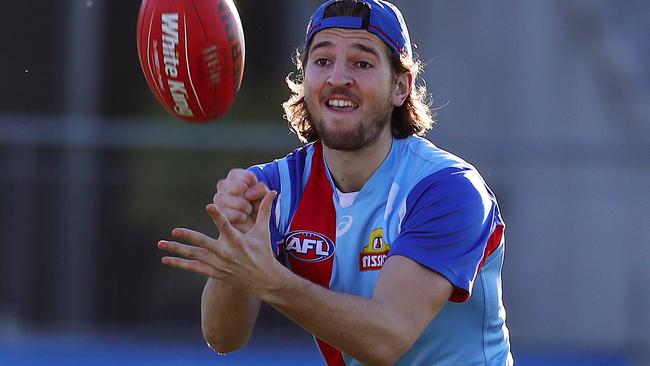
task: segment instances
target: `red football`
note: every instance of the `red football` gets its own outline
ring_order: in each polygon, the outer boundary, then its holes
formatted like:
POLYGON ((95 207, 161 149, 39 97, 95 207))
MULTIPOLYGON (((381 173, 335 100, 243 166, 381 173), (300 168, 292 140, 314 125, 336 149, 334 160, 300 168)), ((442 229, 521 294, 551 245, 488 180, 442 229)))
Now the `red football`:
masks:
POLYGON ((212 121, 225 113, 232 105, 241 83, 244 68, 245 48, 243 31, 238 12, 232 0, 143 0, 140 9, 137 28, 137 46, 140 63, 149 86, 158 101, 173 115, 186 121, 199 123, 212 121))

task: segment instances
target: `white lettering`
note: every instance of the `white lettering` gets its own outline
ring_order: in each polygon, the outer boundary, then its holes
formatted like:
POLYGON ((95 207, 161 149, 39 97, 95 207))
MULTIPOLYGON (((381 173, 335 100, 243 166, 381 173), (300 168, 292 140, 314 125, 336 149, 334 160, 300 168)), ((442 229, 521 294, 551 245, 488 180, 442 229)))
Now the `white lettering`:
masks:
POLYGON ((304 260, 309 261, 320 261, 329 258, 333 254, 334 248, 328 240, 322 236, 307 232, 296 232, 286 238, 285 242, 286 244, 285 251, 294 255, 300 254, 304 255, 309 254, 304 260))
POLYGON ((387 254, 379 254, 377 255, 363 255, 361 258, 361 270, 377 270, 382 268, 385 261, 387 257, 387 254))
POLYGON ((327 249, 329 249, 329 244, 327 244, 323 241, 322 240, 318 240, 316 244, 316 255, 321 256, 327 256, 329 255, 328 251, 323 249, 323 244, 327 245, 327 249))
POLYGON ((164 57, 165 71, 166 75, 171 77, 174 78, 178 77, 178 72, 177 67, 179 63, 179 59, 175 58, 164 57))
POLYGON ((367 256, 365 256, 362 258, 363 266, 362 266, 364 269, 369 267, 370 266, 369 263, 369 259, 371 259, 367 256))
POLYGON ((162 13, 162 31, 163 51, 165 68, 165 72, 168 76, 176 78, 178 75, 177 67, 179 63, 178 55, 176 49, 179 41, 178 24, 178 20, 179 18, 177 13, 162 13))
POLYGON ((303 242, 302 252, 300 253, 307 253, 308 250, 313 249, 316 247, 313 245, 317 243, 317 241, 313 239, 304 239, 303 242))
POLYGON ((173 94, 178 94, 187 95, 187 92, 185 86, 183 82, 174 80, 170 80, 169 82, 170 90, 173 94))
POLYGON ((302 248, 300 241, 297 237, 292 237, 289 242, 289 243, 286 247, 286 251, 291 251, 291 250, 299 252, 301 252, 302 248))
POLYGON ((174 110, 180 115, 185 116, 192 116, 193 114, 189 106, 187 98, 187 91, 183 82, 174 80, 169 80, 169 85, 173 100, 174 100, 175 104, 174 110))
MULTIPOLYGON (((177 47, 179 43, 179 13, 164 13, 161 15, 162 23, 162 39, 163 59, 165 74, 171 78, 177 78, 179 74, 178 69, 180 62, 177 47)), ((168 80, 170 91, 175 104, 174 111, 179 115, 187 117, 194 116, 189 104, 188 99, 188 94, 185 86, 183 82, 172 80, 168 80)))
POLYGON ((163 24, 162 26, 163 32, 171 37, 176 37, 174 38, 178 43, 178 13, 162 13, 162 20, 163 24))

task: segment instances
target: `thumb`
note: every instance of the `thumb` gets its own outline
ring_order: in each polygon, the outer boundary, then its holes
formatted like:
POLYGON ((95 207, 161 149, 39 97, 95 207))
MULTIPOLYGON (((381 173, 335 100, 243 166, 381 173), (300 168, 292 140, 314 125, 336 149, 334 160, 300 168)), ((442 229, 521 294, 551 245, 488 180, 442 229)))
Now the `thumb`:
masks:
POLYGON ((277 196, 277 192, 273 190, 266 193, 261 202, 253 230, 257 231, 261 230, 268 233, 268 227, 270 219, 272 203, 277 196))

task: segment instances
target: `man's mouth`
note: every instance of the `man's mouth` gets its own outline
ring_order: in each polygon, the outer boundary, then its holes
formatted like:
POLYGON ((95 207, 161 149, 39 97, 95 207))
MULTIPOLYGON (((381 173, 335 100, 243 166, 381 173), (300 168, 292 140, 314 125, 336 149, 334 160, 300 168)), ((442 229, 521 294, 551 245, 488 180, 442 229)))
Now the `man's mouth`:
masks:
POLYGON ((341 110, 348 110, 355 109, 359 107, 359 105, 349 100, 341 99, 330 99, 325 103, 331 108, 341 110))

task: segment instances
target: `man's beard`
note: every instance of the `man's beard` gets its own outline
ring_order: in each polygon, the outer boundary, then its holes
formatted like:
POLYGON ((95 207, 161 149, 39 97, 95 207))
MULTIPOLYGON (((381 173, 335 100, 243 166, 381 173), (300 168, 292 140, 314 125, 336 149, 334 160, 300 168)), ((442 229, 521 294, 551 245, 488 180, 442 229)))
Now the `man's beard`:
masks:
POLYGON ((324 145, 333 150, 350 151, 358 151, 364 148, 372 145, 376 142, 387 125, 391 124, 393 108, 391 104, 387 101, 383 110, 378 111, 363 119, 357 125, 352 131, 336 131, 328 128, 310 112, 308 107, 308 112, 313 126, 324 145))

